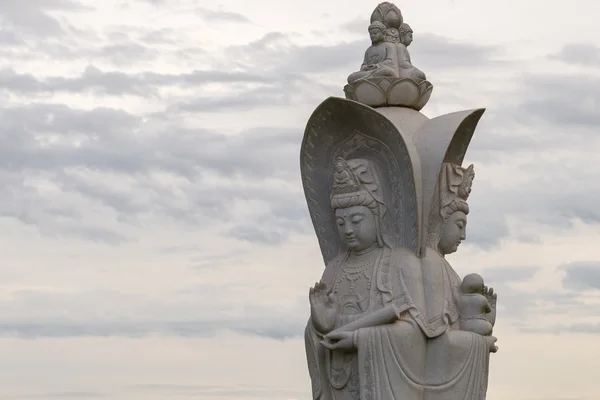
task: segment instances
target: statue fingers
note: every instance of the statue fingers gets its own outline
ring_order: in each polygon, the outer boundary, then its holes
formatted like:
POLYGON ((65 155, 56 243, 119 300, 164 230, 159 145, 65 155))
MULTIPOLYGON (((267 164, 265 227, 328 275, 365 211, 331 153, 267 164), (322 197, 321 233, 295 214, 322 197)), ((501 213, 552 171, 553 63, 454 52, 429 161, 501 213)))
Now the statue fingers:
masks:
POLYGON ((322 287, 320 284, 319 286, 315 291, 315 296, 316 300, 320 303, 323 303, 325 299, 324 299, 322 287))
POLYGON ((320 282, 315 283, 315 285, 314 289, 316 297, 319 298, 321 297, 322 287, 322 281, 318 281, 320 282))
POLYGON ((316 299, 315 292, 314 288, 311 287, 309 290, 309 301, 311 305, 314 305, 316 303, 316 299))
POLYGON ((347 332, 330 332, 329 334, 325 335, 325 339, 329 341, 337 341, 343 339, 347 336, 347 332))
POLYGON ((327 297, 327 299, 330 305, 331 304, 335 304, 335 295, 332 293, 330 293, 327 297))
POLYGON ((329 350, 335 350, 340 346, 336 343, 332 343, 326 340, 324 340, 320 342, 321 345, 329 350))

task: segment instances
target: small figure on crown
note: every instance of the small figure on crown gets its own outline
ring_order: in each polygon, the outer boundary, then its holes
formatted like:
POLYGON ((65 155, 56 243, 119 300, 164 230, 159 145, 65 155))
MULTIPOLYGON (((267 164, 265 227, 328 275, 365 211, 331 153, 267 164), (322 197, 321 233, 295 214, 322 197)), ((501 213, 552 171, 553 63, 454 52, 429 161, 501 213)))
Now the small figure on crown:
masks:
POLYGON ((347 98, 358 101, 373 107, 384 106, 400 106, 413 108, 420 110, 427 102, 431 93, 432 85, 426 81, 426 74, 412 65, 410 54, 407 48, 413 40, 413 30, 408 24, 404 23, 400 9, 389 2, 380 3, 371 16, 371 23, 368 28, 372 44, 366 51, 360 70, 349 75, 348 80, 348 85, 344 88, 347 98))

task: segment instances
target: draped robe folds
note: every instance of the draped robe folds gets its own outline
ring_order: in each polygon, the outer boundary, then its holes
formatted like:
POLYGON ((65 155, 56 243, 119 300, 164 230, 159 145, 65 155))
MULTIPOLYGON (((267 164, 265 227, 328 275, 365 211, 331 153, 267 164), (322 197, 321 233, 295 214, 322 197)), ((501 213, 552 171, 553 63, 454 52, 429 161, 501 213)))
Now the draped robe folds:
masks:
MULTIPOLYGON (((477 334, 458 330, 457 298, 460 282, 458 276, 444 258, 429 248, 424 258, 420 259, 407 250, 383 248, 381 259, 374 268, 369 307, 361 316, 386 306, 392 305, 398 318, 394 323, 373 327, 359 329, 356 344, 358 349, 350 352, 326 350, 320 343, 323 335, 316 331, 309 319, 305 334, 307 357, 313 392, 313 400, 483 400, 487 387, 487 372, 489 360, 488 346, 484 337, 477 334)), ((341 254, 328 264, 323 275, 323 279, 331 289, 342 270, 346 254, 341 254)), ((336 328, 348 322, 348 318, 343 318, 336 324, 336 328)))
POLYGON ((380 43, 374 44, 367 49, 364 56, 364 60, 361 66, 361 70, 353 73, 348 78, 348 82, 351 83, 361 79, 365 79, 371 77, 380 77, 384 76, 393 77, 398 77, 397 53, 394 45, 386 42, 382 42, 380 43))
POLYGON ((407 48, 404 44, 400 43, 395 43, 396 56, 397 60, 397 64, 399 73, 398 75, 400 78, 421 79, 426 79, 425 74, 417 68, 413 66, 411 61, 409 52, 407 48))

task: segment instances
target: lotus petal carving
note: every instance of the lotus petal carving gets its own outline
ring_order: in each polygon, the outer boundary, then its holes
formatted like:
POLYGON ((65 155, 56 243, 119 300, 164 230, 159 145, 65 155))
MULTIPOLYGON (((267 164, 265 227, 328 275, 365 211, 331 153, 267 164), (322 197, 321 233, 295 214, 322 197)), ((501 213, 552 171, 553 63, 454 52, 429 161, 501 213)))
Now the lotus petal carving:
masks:
POLYGON ((347 99, 356 101, 374 107, 395 106, 411 108, 420 111, 427 103, 433 90, 433 86, 429 81, 425 80, 405 78, 392 79, 386 77, 382 78, 374 78, 364 79, 345 86, 344 91, 347 99))

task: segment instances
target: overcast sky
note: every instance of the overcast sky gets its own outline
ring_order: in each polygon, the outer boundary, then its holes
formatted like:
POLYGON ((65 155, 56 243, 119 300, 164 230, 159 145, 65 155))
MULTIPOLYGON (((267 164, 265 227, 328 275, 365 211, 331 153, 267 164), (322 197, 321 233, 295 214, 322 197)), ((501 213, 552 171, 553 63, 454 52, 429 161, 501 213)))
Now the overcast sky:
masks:
MULTIPOLYGON (((0 399, 110 399, 303 400, 311 398, 302 334, 308 315, 308 287, 318 279, 324 266, 309 219, 300 181, 299 150, 305 123, 316 106, 328 96, 341 96, 347 75, 358 69, 369 40, 366 27, 377 0, 268 0, 215 2, 206 0, 0 0, 0 399)), ((492 356, 488 400, 598 400, 600 360, 600 170, 597 165, 600 148, 600 3, 595 0, 575 0, 567 3, 542 0, 422 0, 396 3, 416 34, 410 49, 414 64, 426 72, 435 89, 423 113, 430 117, 467 108, 487 107, 465 161, 476 167, 467 242, 449 259, 459 273, 480 272, 500 294, 496 331, 500 351, 492 356)))

